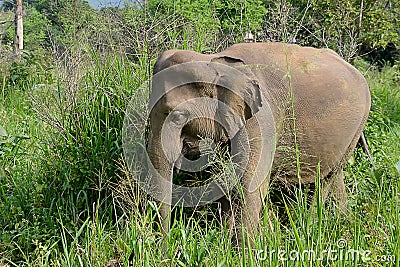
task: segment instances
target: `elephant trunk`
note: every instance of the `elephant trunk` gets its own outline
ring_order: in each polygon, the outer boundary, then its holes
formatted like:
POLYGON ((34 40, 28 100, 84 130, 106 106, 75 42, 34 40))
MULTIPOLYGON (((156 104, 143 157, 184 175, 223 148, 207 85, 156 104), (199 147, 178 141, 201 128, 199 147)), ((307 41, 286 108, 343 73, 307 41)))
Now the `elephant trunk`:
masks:
MULTIPOLYGON (((168 230, 170 221, 169 215, 171 210, 172 196, 172 188, 173 169, 175 161, 179 158, 181 146, 180 146, 175 142, 171 142, 173 139, 162 138, 160 131, 154 131, 158 134, 156 134, 150 133, 147 149, 147 151, 149 158, 148 166, 149 170, 148 177, 146 183, 151 194, 155 199, 161 202, 159 213, 160 213, 161 219, 162 230, 165 235, 168 230)), ((178 140, 180 135, 175 135, 178 140)))

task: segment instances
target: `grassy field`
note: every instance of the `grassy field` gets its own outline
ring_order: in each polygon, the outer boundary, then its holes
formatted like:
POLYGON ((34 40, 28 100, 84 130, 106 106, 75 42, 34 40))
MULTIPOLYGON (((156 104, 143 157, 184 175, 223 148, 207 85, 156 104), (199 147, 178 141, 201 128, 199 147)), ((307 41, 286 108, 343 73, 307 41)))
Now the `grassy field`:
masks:
POLYGON ((255 248, 251 250, 238 250, 232 247, 227 230, 219 225, 216 219, 209 219, 207 208, 184 214, 174 221, 172 228, 164 240, 152 223, 155 219, 157 206, 131 186, 132 177, 126 169, 122 155, 121 132, 126 104, 133 97, 140 106, 146 103, 146 96, 136 90, 149 76, 149 67, 154 59, 139 59, 136 65, 124 58, 101 56, 93 52, 84 63, 71 66, 59 64, 53 69, 47 68, 36 58, 27 73, 16 69, 12 86, 0 80, 0 266, 105 266, 110 259, 118 257, 123 266, 128 266, 128 257, 132 254, 133 266, 400 266, 400 66, 386 67, 380 71, 359 60, 354 64, 367 78, 372 93, 372 109, 365 131, 376 169, 372 168, 365 154, 358 148, 345 170, 345 178, 349 201, 349 212, 340 216, 331 204, 324 208, 319 202, 314 212, 309 211, 300 195, 286 225, 282 225, 277 218, 269 223, 265 218, 261 223, 261 233, 255 241, 255 248))

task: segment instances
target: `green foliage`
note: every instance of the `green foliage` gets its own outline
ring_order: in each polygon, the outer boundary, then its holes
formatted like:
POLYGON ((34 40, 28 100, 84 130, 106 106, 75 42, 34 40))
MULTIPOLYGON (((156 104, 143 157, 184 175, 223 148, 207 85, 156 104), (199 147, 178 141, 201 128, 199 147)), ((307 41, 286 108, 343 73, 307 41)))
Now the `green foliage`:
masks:
POLYGON ((35 175, 35 170, 40 158, 36 149, 37 140, 36 136, 38 130, 36 117, 34 116, 27 100, 27 93, 20 90, 13 90, 11 94, 6 95, 0 105, 0 120, 6 130, 6 134, 1 137, 0 176, 0 253, 16 253, 18 255, 15 250, 19 247, 25 250, 31 246, 32 239, 45 239, 51 236, 51 230, 42 228, 47 218, 43 208, 43 197, 49 185, 42 175, 35 175))
POLYGON ((207 0, 194 1, 180 0, 176 1, 160 0, 152 0, 147 2, 147 7, 151 13, 150 14, 154 15, 158 13, 170 15, 174 14, 178 14, 184 18, 186 22, 192 24, 193 28, 206 30, 206 27, 210 27, 215 29, 219 28, 218 22, 213 19, 215 15, 213 11, 215 8, 215 4, 207 0))
POLYGON ((204 51, 210 49, 210 44, 215 40, 220 28, 220 22, 216 19, 215 4, 207 0, 195 1, 184 1, 152 0, 146 2, 146 8, 148 11, 149 16, 146 15, 148 21, 151 21, 157 26, 153 29, 157 32, 165 36, 160 39, 165 39, 171 48, 186 49, 193 49, 197 51, 204 51), (167 27, 168 31, 164 31, 165 27, 167 27), (154 19, 159 22, 154 23, 154 19))
POLYGON ((5 167, 2 165, 6 165, 9 159, 14 157, 19 154, 19 145, 20 141, 24 139, 28 139, 29 137, 25 135, 18 135, 12 136, 8 135, 6 129, 5 131, 4 127, 0 126, 0 157, 1 161, 0 168, 1 169, 5 167))
POLYGON ((216 10, 218 19, 220 20, 222 32, 226 34, 231 32, 244 34, 249 31, 257 32, 262 29, 261 27, 264 17, 266 13, 266 9, 264 5, 262 0, 244 0, 238 1, 226 0, 216 1, 216 10))
POLYGON ((9 75, 7 83, 9 90, 16 88, 28 90, 32 88, 32 86, 43 83, 52 83, 52 68, 47 61, 46 55, 41 54, 34 52, 23 51, 21 59, 19 58, 12 62, 8 70, 9 75))
MULTIPOLYGON (((58 155, 63 155, 64 160, 59 168, 68 172, 68 177, 60 176, 58 181, 64 190, 78 191, 96 188, 94 195, 103 189, 104 183, 108 182, 109 177, 115 177, 116 163, 121 153, 121 141, 120 130, 122 126, 125 104, 125 95, 131 95, 135 80, 134 69, 118 69, 121 63, 117 60, 95 61, 97 67, 92 71, 87 72, 80 82, 78 92, 73 92, 62 84, 57 89, 57 97, 54 101, 54 109, 58 109, 61 116, 47 119, 59 121, 59 140, 54 144, 54 148, 58 155), (69 107, 59 106, 61 102, 70 103, 69 107), (126 76, 120 77, 121 71, 126 76)), ((89 196, 89 200, 93 200, 93 196, 89 196)))
POLYGON ((400 45, 399 30, 400 21, 398 16, 400 9, 400 1, 361 0, 353 1, 348 0, 342 1, 333 1, 327 0, 325 1, 311 1, 311 7, 307 24, 312 28, 312 32, 318 36, 318 39, 331 48, 339 52, 347 60, 357 55, 360 45, 371 47, 376 47, 385 46, 389 43, 393 43, 398 46, 400 45))
MULTIPOLYGON (((262 24, 266 11, 264 6, 262 0, 248 0, 234 1, 228 0, 210 1, 206 0, 198 1, 184 1, 152 0, 147 2, 151 14, 165 14, 172 17, 181 16, 182 18, 181 24, 173 28, 174 34, 173 38, 178 38, 180 37, 187 38, 187 35, 194 34, 196 38, 200 38, 200 42, 201 46, 196 46, 192 48, 199 51, 211 50, 217 40, 222 38, 221 42, 226 42, 224 46, 238 42, 243 41, 245 34, 249 31, 256 32, 262 30, 262 24)), ((185 46, 181 48, 189 48, 185 46)))
POLYGON ((398 47, 400 44, 400 32, 399 30, 400 20, 399 16, 400 12, 400 1, 390 1, 386 2, 382 1, 373 1, 365 1, 366 5, 363 17, 362 24, 362 28, 361 43, 373 47, 384 47, 389 43, 393 43, 398 47))
POLYGON ((0 6, 0 21, 4 21, 4 23, 2 24, 0 24, 0 44, 3 45, 9 45, 13 42, 12 41, 10 37, 10 34, 13 29, 14 16, 13 12, 9 11, 2 10, 0 6))
POLYGON ((26 50, 34 51, 43 48, 47 41, 47 32, 50 21, 34 7, 30 5, 25 5, 25 15, 23 23, 24 25, 24 46, 26 50))
MULTIPOLYGON (((50 22, 46 17, 37 10, 34 6, 24 3, 24 15, 23 19, 24 31, 24 49, 34 51, 43 48, 46 44, 48 36, 47 35, 48 26, 50 22)), ((11 27, 8 27, 7 31, 5 32, 4 36, 0 36, 2 43, 12 45, 14 38, 14 27, 13 22, 14 18, 11 15, 11 11, 5 13, 9 14, 8 19, 12 18, 12 22, 9 23, 11 27)), ((0 21, 2 16, 0 16, 0 21)), ((0 14, 2 13, 0 10, 0 14)))
POLYGON ((57 36, 56 40, 60 42, 60 44, 67 45, 67 46, 79 44, 80 38, 87 38, 90 33, 91 25, 93 21, 97 19, 94 13, 92 8, 84 1, 65 1, 58 15, 58 25, 61 29, 61 35, 57 36))

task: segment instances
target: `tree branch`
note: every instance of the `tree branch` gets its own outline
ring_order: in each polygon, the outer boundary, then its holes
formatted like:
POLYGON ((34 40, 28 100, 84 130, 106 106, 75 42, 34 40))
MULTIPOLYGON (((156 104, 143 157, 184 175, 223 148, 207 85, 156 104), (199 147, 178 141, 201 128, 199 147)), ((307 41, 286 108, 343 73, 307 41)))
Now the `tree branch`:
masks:
POLYGON ((0 25, 5 24, 9 22, 15 22, 12 20, 3 20, 5 21, 0 21, 0 25))

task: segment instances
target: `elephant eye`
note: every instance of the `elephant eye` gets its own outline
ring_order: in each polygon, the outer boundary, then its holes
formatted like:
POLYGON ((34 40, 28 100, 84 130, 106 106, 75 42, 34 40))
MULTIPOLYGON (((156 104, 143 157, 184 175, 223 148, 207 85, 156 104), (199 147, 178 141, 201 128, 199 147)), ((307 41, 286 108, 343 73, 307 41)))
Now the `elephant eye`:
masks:
POLYGON ((189 115, 189 112, 187 111, 174 111, 169 115, 170 117, 171 122, 172 122, 178 125, 182 125, 186 123, 188 119, 189 115))

